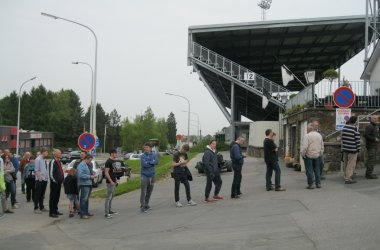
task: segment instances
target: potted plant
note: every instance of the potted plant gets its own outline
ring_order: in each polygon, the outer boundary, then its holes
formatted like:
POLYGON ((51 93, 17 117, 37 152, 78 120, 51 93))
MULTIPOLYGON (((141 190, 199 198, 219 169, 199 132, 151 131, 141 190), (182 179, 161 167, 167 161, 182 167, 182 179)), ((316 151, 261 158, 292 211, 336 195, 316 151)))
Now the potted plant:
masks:
POLYGON ((333 106, 332 101, 332 85, 333 81, 339 77, 339 73, 333 69, 329 69, 325 71, 324 71, 323 75, 324 79, 326 79, 330 81, 330 99, 328 103, 326 104, 326 108, 332 108, 333 106))

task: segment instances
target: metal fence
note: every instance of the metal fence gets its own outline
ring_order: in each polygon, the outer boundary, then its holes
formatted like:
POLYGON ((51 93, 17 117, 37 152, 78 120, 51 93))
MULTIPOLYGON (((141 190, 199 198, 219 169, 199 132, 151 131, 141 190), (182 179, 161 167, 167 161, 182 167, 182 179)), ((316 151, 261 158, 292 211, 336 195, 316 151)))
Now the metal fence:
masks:
MULTIPOLYGON (((341 82, 337 81, 331 82, 327 80, 323 80, 316 84, 314 90, 314 97, 312 90, 312 85, 309 85, 286 103, 286 108, 290 109, 297 105, 303 105, 319 107, 324 107, 329 104, 334 105, 333 98, 334 93, 339 87, 343 86, 341 82)), ((355 101, 351 107, 360 108, 376 108, 380 107, 380 96, 379 91, 374 91, 380 87, 380 82, 350 81, 347 87, 352 89, 356 96, 355 101)))
POLYGON ((193 57, 212 66, 216 69, 225 73, 258 90, 263 94, 263 89, 267 90, 272 96, 276 96, 281 95, 289 96, 289 90, 281 86, 242 66, 202 46, 194 42, 193 41, 191 53, 193 57), (248 79, 244 79, 244 74, 253 77, 248 79))

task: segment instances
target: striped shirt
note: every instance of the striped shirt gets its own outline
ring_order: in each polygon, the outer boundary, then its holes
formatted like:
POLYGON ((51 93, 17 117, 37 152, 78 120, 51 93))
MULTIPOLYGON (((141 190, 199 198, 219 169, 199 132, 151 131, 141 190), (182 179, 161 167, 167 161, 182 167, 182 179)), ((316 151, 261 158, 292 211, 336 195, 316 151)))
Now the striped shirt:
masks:
POLYGON ((342 151, 345 152, 354 153, 359 152, 361 147, 360 142, 360 133, 358 132, 358 128, 354 125, 348 124, 346 125, 345 125, 342 131, 342 151))

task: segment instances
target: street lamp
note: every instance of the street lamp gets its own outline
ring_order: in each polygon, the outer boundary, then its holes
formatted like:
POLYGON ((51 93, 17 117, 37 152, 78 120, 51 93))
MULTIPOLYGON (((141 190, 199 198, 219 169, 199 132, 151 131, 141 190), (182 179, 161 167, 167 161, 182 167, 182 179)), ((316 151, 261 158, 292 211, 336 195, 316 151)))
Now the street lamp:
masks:
MULTIPOLYGON (((93 69, 91 65, 85 62, 81 62, 77 61, 79 62, 72 62, 72 64, 83 64, 88 66, 91 70, 91 97, 93 96, 93 90, 94 92, 93 85, 93 77, 94 73, 93 69)), ((93 102, 92 104, 93 99, 91 98, 90 113, 90 133, 94 134, 92 133, 94 132, 93 129, 93 102)))
MULTIPOLYGON (((200 135, 200 125, 199 118, 199 114, 194 112, 189 112, 192 114, 197 116, 197 123, 198 129, 197 127, 198 132, 197 130, 198 133, 199 141, 201 140, 200 135)), ((186 112, 188 111, 182 110, 182 112, 186 112)))
POLYGON ((18 101, 18 111, 17 128, 17 137, 16 144, 16 154, 19 155, 19 139, 20 119, 20 111, 21 95, 21 91, 23 86, 27 83, 36 79, 36 77, 34 77, 22 83, 19 90, 18 101))
POLYGON ((183 96, 175 94, 169 93, 164 93, 167 95, 175 96, 185 99, 188 103, 188 133, 187 137, 189 141, 190 129, 190 103, 189 99, 183 96))
POLYGON ((89 30, 93 35, 95 39, 95 60, 93 78, 93 94, 91 97, 91 102, 93 106, 92 112, 93 112, 92 118, 93 118, 91 122, 90 123, 92 122, 93 126, 92 125, 93 130, 93 134, 96 134, 96 94, 97 74, 97 55, 98 41, 97 37, 95 33, 92 29, 85 25, 80 23, 53 15, 41 12, 41 15, 44 16, 52 18, 56 20, 58 19, 76 24, 85 28, 89 30))

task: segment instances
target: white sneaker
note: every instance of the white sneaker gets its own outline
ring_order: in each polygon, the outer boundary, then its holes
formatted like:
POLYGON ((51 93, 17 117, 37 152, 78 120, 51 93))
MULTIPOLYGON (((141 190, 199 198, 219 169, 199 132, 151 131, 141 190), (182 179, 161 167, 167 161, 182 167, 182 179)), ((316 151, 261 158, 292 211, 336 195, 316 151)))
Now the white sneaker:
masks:
POLYGON ((179 202, 176 202, 176 207, 182 207, 183 206, 181 202, 177 201, 179 202))
POLYGON ((191 200, 189 201, 188 201, 187 205, 190 206, 194 206, 198 204, 192 200, 191 200))

